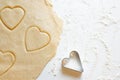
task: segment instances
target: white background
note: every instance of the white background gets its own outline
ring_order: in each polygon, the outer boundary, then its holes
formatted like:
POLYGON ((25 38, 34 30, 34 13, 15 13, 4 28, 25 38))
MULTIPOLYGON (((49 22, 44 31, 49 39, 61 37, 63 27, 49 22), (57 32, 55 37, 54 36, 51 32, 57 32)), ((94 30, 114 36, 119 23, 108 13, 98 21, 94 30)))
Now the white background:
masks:
POLYGON ((63 28, 63 32, 61 36, 61 40, 55 57, 47 64, 45 68, 37 80, 120 80, 120 0, 52 0, 54 8, 54 11, 60 16, 64 23, 63 28), (79 52, 82 62, 84 70, 83 74, 81 78, 77 78, 63 74, 61 70, 61 62, 63 58, 65 58, 69 57, 69 53, 73 50, 77 50, 79 52))

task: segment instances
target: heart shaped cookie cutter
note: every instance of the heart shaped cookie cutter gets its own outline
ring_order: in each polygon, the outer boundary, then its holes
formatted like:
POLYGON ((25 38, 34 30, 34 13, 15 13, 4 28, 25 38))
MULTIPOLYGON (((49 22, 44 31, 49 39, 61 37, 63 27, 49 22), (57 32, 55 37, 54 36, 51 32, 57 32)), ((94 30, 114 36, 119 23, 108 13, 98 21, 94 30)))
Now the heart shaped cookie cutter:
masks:
POLYGON ((70 58, 64 58, 62 61, 62 69, 63 73, 77 77, 80 77, 83 71, 82 63, 81 62, 79 54, 77 51, 72 51, 70 54, 70 58))

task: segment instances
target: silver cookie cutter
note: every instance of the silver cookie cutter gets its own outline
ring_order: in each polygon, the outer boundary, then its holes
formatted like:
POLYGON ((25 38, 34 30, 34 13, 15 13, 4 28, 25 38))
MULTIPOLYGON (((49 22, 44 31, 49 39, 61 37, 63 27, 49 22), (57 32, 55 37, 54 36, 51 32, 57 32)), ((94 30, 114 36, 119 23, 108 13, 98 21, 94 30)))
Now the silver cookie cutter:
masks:
POLYGON ((73 51, 70 53, 70 57, 68 58, 64 58, 62 61, 62 69, 63 73, 77 77, 81 76, 81 75, 83 71, 82 63, 81 62, 79 54, 77 51, 73 51))

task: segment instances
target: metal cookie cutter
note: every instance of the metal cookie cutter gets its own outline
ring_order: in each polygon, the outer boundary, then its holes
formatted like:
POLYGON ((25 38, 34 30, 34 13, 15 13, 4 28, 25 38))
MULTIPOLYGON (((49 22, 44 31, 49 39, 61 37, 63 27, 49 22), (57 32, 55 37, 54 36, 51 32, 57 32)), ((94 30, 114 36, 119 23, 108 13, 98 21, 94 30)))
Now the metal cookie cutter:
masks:
POLYGON ((64 58, 62 61, 62 69, 63 73, 77 77, 80 77, 83 71, 83 69, 82 65, 79 55, 80 54, 76 51, 72 51, 70 54, 70 58, 64 58))

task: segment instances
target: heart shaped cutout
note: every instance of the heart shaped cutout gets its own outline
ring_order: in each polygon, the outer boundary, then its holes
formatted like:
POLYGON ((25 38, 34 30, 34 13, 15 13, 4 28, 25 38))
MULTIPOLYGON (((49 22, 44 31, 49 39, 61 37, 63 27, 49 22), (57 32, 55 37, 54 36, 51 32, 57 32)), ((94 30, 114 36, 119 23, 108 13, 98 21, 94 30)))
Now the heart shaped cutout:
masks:
POLYGON ((10 7, 11 6, 8 6, 4 7, 4 8, 0 10, 0 17, 2 22, 9 30, 13 30, 14 29, 20 24, 23 19, 25 15, 25 11, 22 7, 18 6, 10 7))
POLYGON ((15 61, 15 55, 11 52, 1 52, 0 50, 0 76, 4 74, 14 65, 15 61))
POLYGON ((38 28, 40 27, 34 26, 29 28, 28 28, 26 32, 25 39, 25 44, 27 51, 32 51, 39 50, 43 48, 49 44, 51 38, 49 34, 50 33, 44 32, 46 31, 42 31, 38 28))
POLYGON ((80 58, 78 52, 74 51, 73 50, 70 54, 70 58, 64 58, 62 61, 62 66, 63 72, 69 74, 73 76, 80 76, 83 71, 83 69, 80 58))

